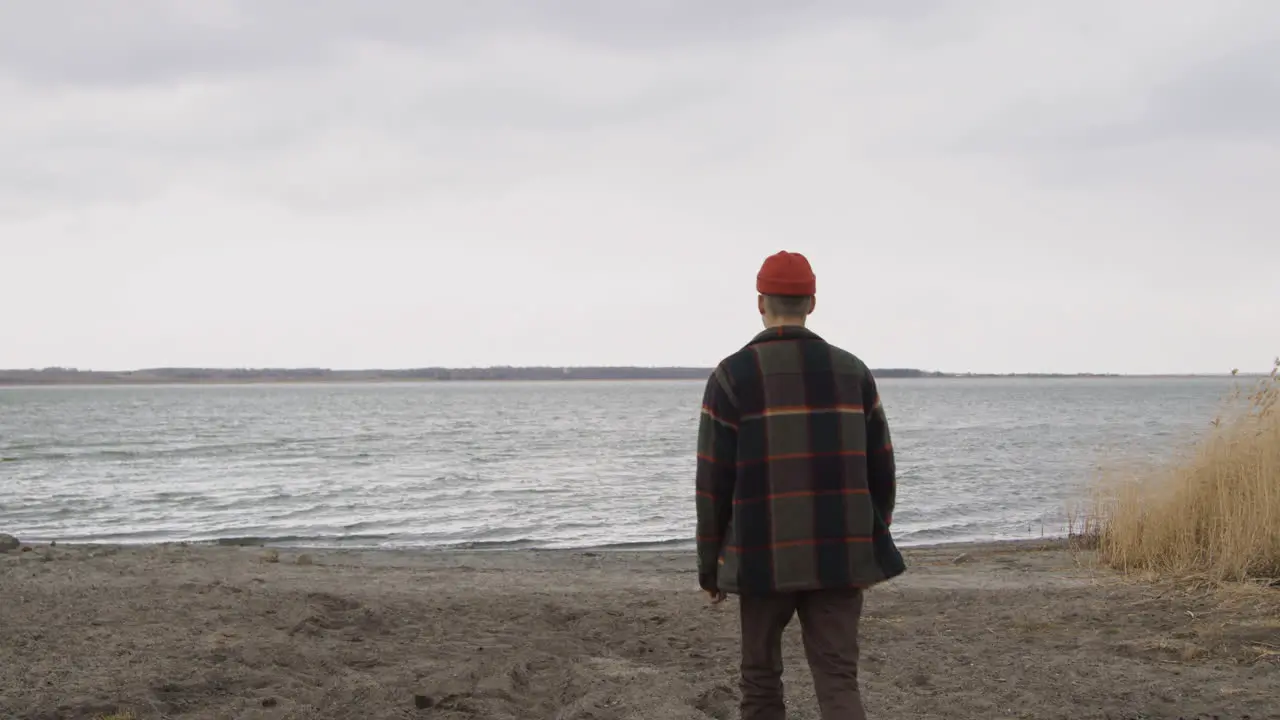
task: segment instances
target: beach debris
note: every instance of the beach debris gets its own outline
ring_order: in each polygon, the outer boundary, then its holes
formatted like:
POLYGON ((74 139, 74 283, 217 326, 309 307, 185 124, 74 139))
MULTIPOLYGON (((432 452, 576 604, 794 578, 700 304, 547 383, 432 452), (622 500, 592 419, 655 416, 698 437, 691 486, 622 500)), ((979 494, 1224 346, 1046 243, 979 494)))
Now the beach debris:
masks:
POLYGON ((13 536, 1 533, 0 534, 0 553, 7 553, 19 549, 22 545, 17 538, 13 536))
POLYGON ((266 697, 261 699, 261 706, 264 708, 272 708, 277 706, 278 702, 277 698, 271 697, 266 697))
POLYGON ((297 565, 304 566, 309 566, 314 564, 314 560, 312 556, 308 554, 302 554, 297 557, 295 561, 297 565))
POLYGON ((432 708, 435 704, 435 700, 430 696, 418 694, 415 694, 414 699, 414 705, 416 709, 423 710, 432 708))
POLYGON ((970 562, 972 558, 969 553, 961 553, 961 554, 952 559, 952 564, 958 565, 963 564, 970 562))
POLYGON ((261 554, 260 558, 263 563, 273 564, 274 563, 278 563, 280 559, 279 551, 275 549, 269 549, 261 554))

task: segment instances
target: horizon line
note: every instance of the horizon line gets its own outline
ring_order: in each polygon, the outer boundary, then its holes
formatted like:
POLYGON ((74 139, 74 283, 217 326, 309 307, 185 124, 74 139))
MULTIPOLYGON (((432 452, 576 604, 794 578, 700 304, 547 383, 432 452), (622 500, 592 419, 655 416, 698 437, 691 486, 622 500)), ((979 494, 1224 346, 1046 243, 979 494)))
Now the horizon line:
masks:
MULTIPOLYGON (((322 376, 343 375, 384 375, 388 378, 443 380, 454 374, 467 375, 478 373, 523 373, 575 375, 583 373, 673 373, 681 375, 712 373, 713 365, 553 365, 428 366, 393 368, 361 368, 345 369, 316 366, 238 366, 158 366, 121 370, 86 369, 67 366, 49 366, 41 368, 0 368, 0 382, 26 377, 51 379, 57 377, 114 376, 119 379, 144 376, 195 379, 191 374, 205 374, 229 379, 236 376, 288 375, 304 379, 318 379, 322 376)), ((1070 377, 1262 377, 1268 374, 1233 371, 1221 372, 1125 372, 1103 371, 956 371, 931 370, 910 367, 869 368, 874 375, 924 377, 1004 377, 1027 376, 1070 377)))

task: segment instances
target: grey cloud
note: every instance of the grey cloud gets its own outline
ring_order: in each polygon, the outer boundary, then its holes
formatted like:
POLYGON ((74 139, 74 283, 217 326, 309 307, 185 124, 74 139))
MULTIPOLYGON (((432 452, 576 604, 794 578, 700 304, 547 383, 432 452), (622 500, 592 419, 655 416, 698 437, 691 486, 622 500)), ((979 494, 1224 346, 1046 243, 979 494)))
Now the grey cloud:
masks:
POLYGON ((404 0, 279 0, 271 2, 239 0, 202 4, 173 3, 162 0, 134 0, 128 3, 90 3, 79 0, 45 0, 29 3, 8 3, 0 11, 0 71, 31 82, 125 84, 163 82, 193 75, 239 73, 266 68, 327 62, 351 43, 379 41, 431 52, 481 36, 518 32, 539 34, 625 50, 649 50, 724 41, 737 43, 822 26, 845 19, 897 22, 922 18, 945 3, 939 0, 903 3, 886 0, 710 0, 694 3, 677 0, 620 3, 585 0, 522 2, 515 0, 422 1, 404 0))
POLYGON ((948 148, 960 152, 992 152, 1002 154, 1028 154, 1040 162, 1053 157, 1056 168, 1089 168, 1089 157, 1184 140, 1243 142, 1280 139, 1280 27, 1269 39, 1233 49, 1228 54, 1196 59, 1143 87, 1135 88, 1133 96, 1119 100, 1101 100, 1091 104, 1075 103, 1067 113, 1061 105, 1041 100, 1024 100, 1003 111, 983 127, 966 132, 948 148))
POLYGON ((1187 68, 1165 81, 1150 88, 1142 101, 1143 109, 1135 118, 1103 119, 1084 126, 1066 127, 1047 135, 1057 143, 1080 150, 1111 150, 1187 139, 1239 141, 1280 138, 1280 32, 1273 40, 1234 50, 1226 56, 1208 58, 1187 68))
POLYGON ((190 15, 188 6, 156 0, 142 0, 128 4, 86 3, 75 0, 52 0, 48 2, 7 4, 0 12, 0 72, 28 82, 82 84, 129 84, 168 81, 195 74, 222 74, 287 63, 318 62, 335 49, 328 43, 308 42, 297 36, 281 37, 277 28, 266 24, 231 22, 223 26, 190 15))
POLYGON ((1158 137, 1197 135, 1233 136, 1243 138, 1280 138, 1280 31, 1270 40, 1237 50, 1227 56, 1210 60, 1175 79, 1171 84, 1156 91, 1147 114, 1143 121, 1128 129, 1132 136, 1140 132, 1158 137))
MULTIPOLYGON (((0 135, 0 153, 8 160, 0 178, 0 212, 24 215, 50 203, 135 200, 171 185, 212 183, 235 194, 256 194, 308 212, 384 204, 431 190, 455 192, 495 192, 512 186, 532 166, 564 173, 590 160, 588 151, 623 132, 671 125, 675 136, 679 118, 721 95, 712 82, 698 76, 646 82, 610 98, 591 97, 591 83, 575 93, 550 92, 536 85, 504 84, 501 69, 487 75, 481 70, 467 83, 419 83, 409 86, 363 87, 347 78, 333 83, 324 75, 304 77, 292 88, 280 77, 268 77, 257 87, 237 86, 235 92, 156 119, 144 110, 137 128, 121 122, 104 128, 89 122, 28 123, 27 131, 0 135), (325 172, 299 175, 298 167, 308 167, 310 155, 345 152, 345 167, 324 163, 325 172), (375 144, 362 156, 361 149, 367 139, 375 144)), ((692 152, 720 147, 729 133, 702 141, 692 152)), ((599 156, 608 158, 625 144, 599 148, 599 156)), ((167 96, 160 92, 149 101, 164 107, 167 96)))

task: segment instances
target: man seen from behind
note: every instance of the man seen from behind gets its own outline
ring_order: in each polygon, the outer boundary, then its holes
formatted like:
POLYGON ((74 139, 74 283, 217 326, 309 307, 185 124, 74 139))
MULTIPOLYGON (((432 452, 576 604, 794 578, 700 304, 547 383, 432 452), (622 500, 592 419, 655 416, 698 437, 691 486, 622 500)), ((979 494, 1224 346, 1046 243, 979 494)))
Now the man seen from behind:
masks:
POLYGON ((781 637, 792 617, 798 614, 805 650, 823 720, 862 720, 866 717, 858 688, 858 631, 865 589, 901 574, 906 567, 889 534, 895 499, 895 463, 887 422, 872 373, 858 357, 828 343, 804 326, 815 307, 816 280, 807 258, 797 253, 781 252, 766 259, 757 277, 758 305, 766 330, 719 364, 706 385, 698 434, 696 488, 699 585, 718 603, 728 593, 739 595, 741 623, 741 717, 745 720, 784 720, 781 637))

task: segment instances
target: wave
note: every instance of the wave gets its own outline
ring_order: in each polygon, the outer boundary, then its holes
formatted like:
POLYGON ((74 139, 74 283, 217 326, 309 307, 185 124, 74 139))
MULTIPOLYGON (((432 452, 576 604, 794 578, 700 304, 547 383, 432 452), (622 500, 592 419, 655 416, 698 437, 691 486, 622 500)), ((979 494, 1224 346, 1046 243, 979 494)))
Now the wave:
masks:
POLYGON ((5 455, 3 461, 39 461, 194 458, 265 454, 267 458, 318 457, 326 459, 364 459, 370 457, 370 452, 359 448, 363 443, 382 443, 392 437, 384 434, 365 433, 352 436, 283 437, 266 440, 250 440, 226 442, 182 443, 149 442, 135 440, 105 443, 81 442, 72 447, 55 443, 43 444, 14 444, 3 447, 6 453, 21 451, 20 455, 5 455), (282 450, 294 450, 292 454, 278 452, 282 450))
POLYGON ((393 535, 365 534, 313 536, 307 535, 263 535, 235 536, 190 540, 194 544, 239 547, 248 547, 272 545, 300 545, 325 547, 330 546, 368 545, 370 547, 378 547, 377 543, 382 543, 392 539, 393 535))
POLYGON ((615 551, 638 550, 656 550, 694 548, 696 544, 695 538, 691 536, 687 538, 674 538, 651 541, 635 541, 612 543, 600 545, 586 546, 582 549, 593 550, 611 550, 615 551))
POLYGON ((283 546, 331 547, 436 551, 552 550, 619 551, 661 550, 690 548, 694 546, 694 538, 671 538, 604 543, 585 541, 572 541, 543 538, 517 538, 502 540, 461 540, 443 541, 384 534, 302 535, 253 535, 181 540, 195 544, 238 547, 283 546))
POLYGON ((437 550, 585 550, 612 551, 672 549, 685 546, 692 547, 695 540, 691 537, 686 539, 661 539, 648 541, 642 540, 607 543, 545 539, 523 538, 504 540, 483 540, 406 545, 406 547, 437 550))
MULTIPOLYGON (((188 536, 168 530, 140 530, 133 532, 102 532, 72 535, 55 534, 48 537, 38 532, 29 539, 33 542, 66 541, 77 543, 134 545, 187 543, 195 545, 230 547, 263 547, 440 552, 529 551, 627 552, 692 551, 695 547, 694 537, 672 537, 603 543, 591 538, 557 539, 553 537, 523 537, 497 540, 440 538, 408 534, 374 533, 329 534, 269 533, 217 536, 204 535, 188 536)), ((949 526, 905 530, 895 533, 896 542, 902 547, 925 546, 941 543, 989 541, 1038 537, 1058 537, 1064 534, 1048 527, 1045 532, 985 528, 979 523, 963 523, 949 526)))

